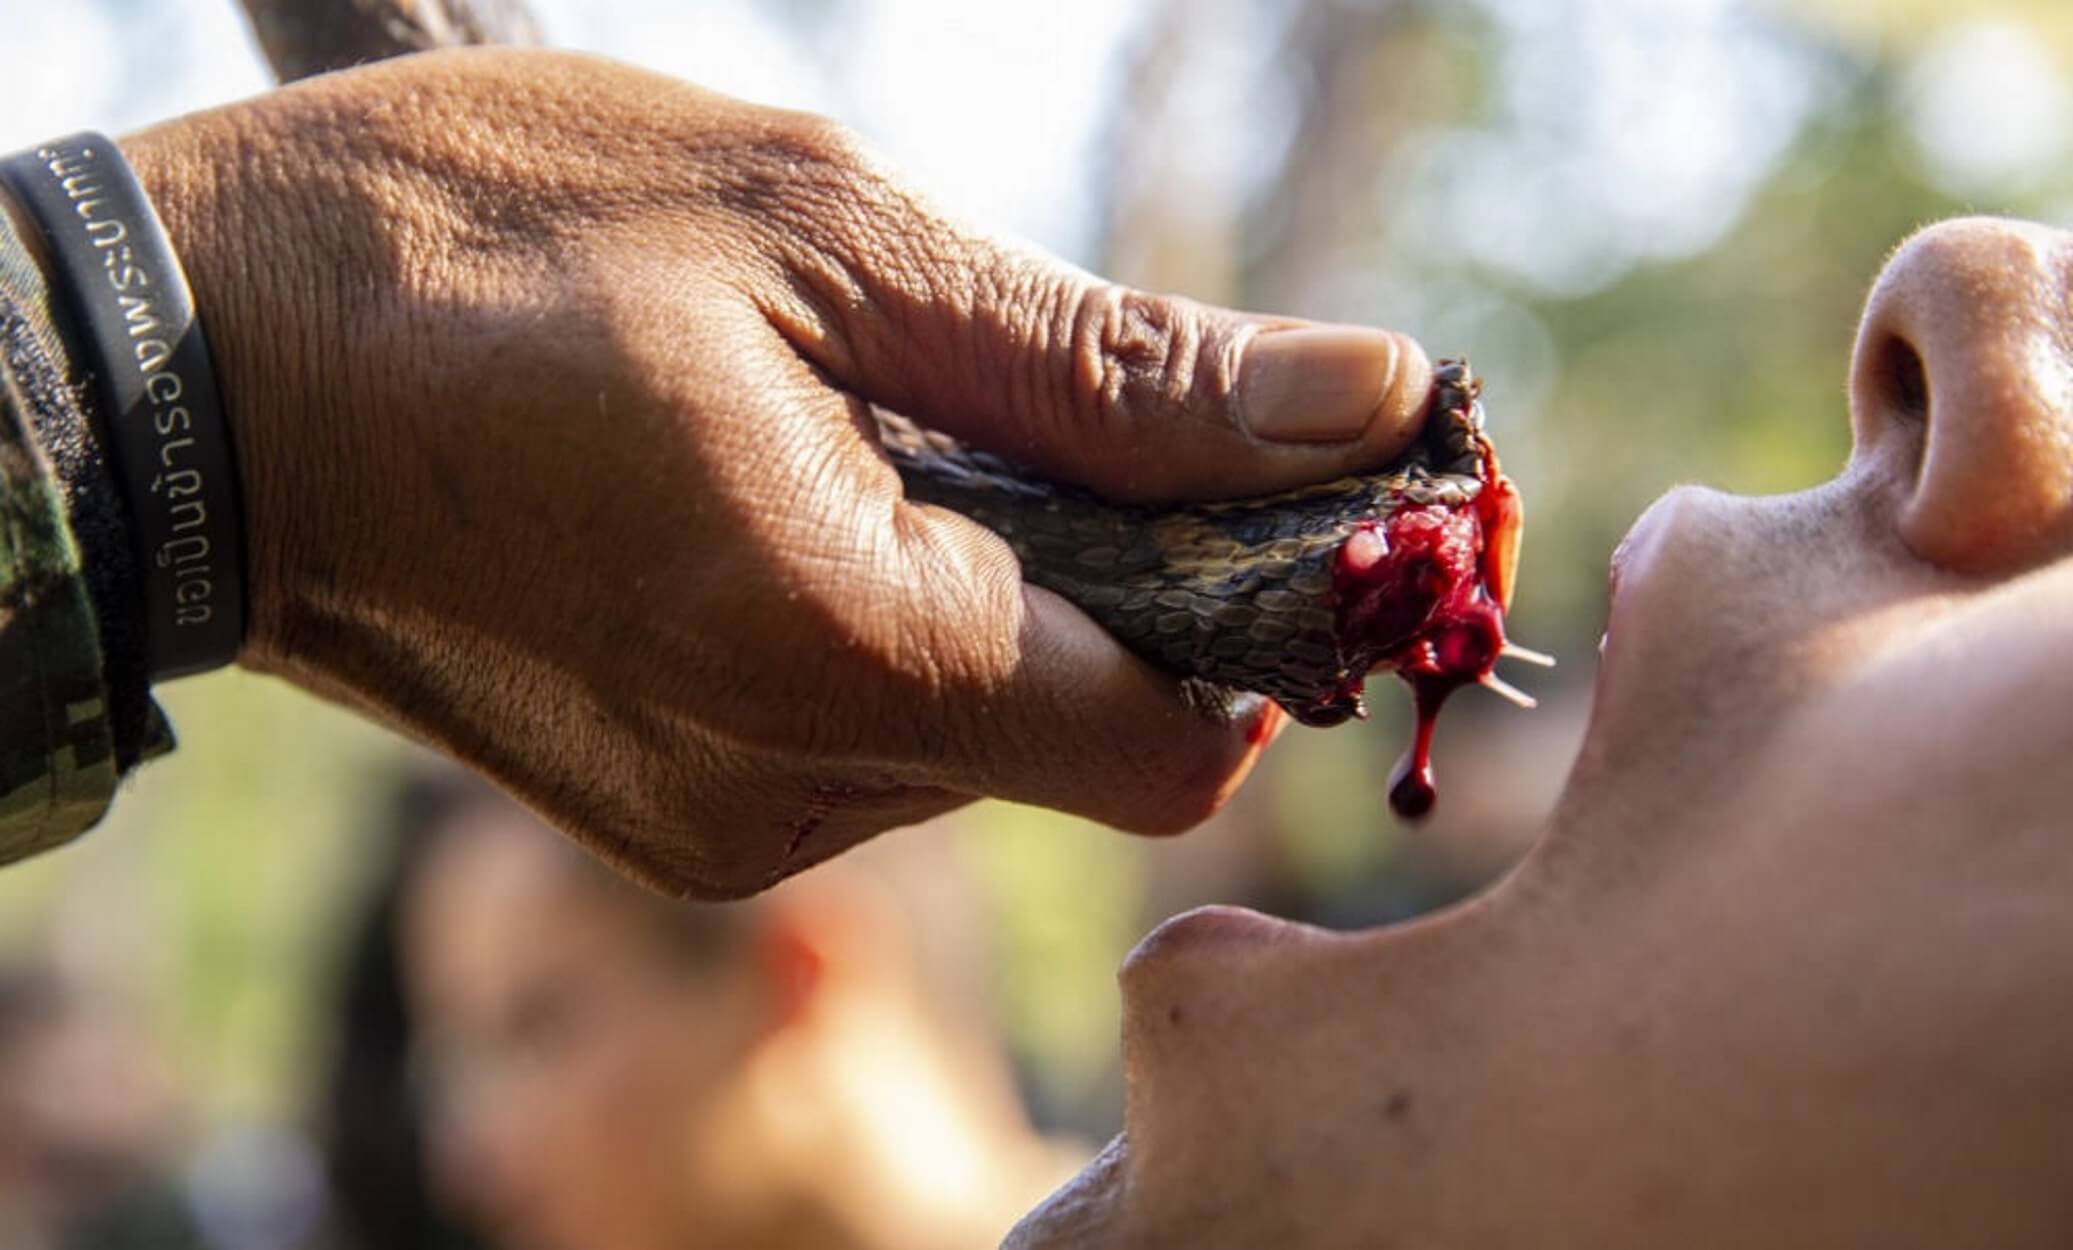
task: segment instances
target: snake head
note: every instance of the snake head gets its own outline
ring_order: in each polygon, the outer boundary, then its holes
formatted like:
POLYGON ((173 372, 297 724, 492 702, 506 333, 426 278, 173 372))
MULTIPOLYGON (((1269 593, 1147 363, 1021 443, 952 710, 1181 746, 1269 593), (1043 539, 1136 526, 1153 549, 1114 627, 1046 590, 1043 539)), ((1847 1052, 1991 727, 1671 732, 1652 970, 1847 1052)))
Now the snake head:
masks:
POLYGON ((1391 802, 1413 816, 1432 806, 1428 748, 1433 717, 1450 692, 1475 683, 1527 706, 1532 700, 1495 676, 1501 655, 1533 663, 1551 662, 1504 639, 1524 522, 1518 492, 1501 470, 1485 429, 1480 382, 1463 359, 1436 361, 1426 420, 1410 448, 1376 471, 1251 499, 1168 505, 1117 503, 972 448, 885 411, 877 412, 881 445, 898 469, 908 498, 955 509, 999 533, 1021 562, 1024 578, 1068 598, 1141 657, 1187 680, 1268 695, 1301 724, 1326 727, 1365 717, 1364 685, 1374 672, 1395 673, 1411 685, 1419 708, 1419 738, 1391 802))
POLYGON ((1434 427, 1427 432, 1441 470, 1470 478, 1471 499, 1399 508, 1382 521, 1364 524, 1347 538, 1334 561, 1334 583, 1339 647, 1359 677, 1314 712, 1356 704, 1361 681, 1372 670, 1392 671, 1412 688, 1417 707, 1416 734, 1390 785, 1390 803, 1405 818, 1420 819, 1433 808, 1435 793, 1430 751, 1434 724, 1442 703, 1463 685, 1481 685, 1525 707, 1534 701, 1495 675, 1498 659, 1509 655, 1535 664, 1553 661, 1507 641, 1504 620, 1513 598, 1524 520, 1519 491, 1502 471, 1483 426, 1479 384, 1462 361, 1445 361, 1436 372, 1434 427))
POLYGON ((1481 582, 1502 613, 1511 609, 1524 522, 1523 502, 1515 485, 1503 472, 1494 447, 1487 434, 1481 401, 1482 384, 1463 359, 1440 361, 1435 372, 1434 419, 1440 426, 1439 439, 1455 455, 1448 469, 1474 478, 1478 486, 1473 505, 1480 524, 1482 548, 1479 570, 1481 582))

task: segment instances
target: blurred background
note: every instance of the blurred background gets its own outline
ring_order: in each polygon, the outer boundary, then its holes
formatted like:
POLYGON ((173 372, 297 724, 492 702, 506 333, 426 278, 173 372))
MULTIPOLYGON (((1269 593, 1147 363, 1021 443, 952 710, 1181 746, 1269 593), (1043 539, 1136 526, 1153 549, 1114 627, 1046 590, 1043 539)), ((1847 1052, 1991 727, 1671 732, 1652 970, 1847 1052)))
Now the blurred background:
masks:
MULTIPOLYGON (((657 980, 609 991, 648 1003, 648 1052, 616 1051, 621 1075, 697 1050, 724 1021, 712 978, 748 977, 742 1026, 721 1049, 732 1095, 676 1093, 693 1114, 790 1140, 758 1106, 747 1079, 867 1083, 915 1101, 855 1111, 839 1130, 902 1168, 953 1244, 984 1244, 1120 1121, 1114 968, 1157 919, 1202 902, 1237 902, 1338 927, 1379 923, 1443 905, 1489 881, 1521 852, 1564 775, 1585 715, 1610 548, 1649 499, 1683 479, 1756 493, 1799 489, 1834 471, 1848 450, 1843 377, 1857 309, 1883 257, 1917 225, 1961 211, 2073 219, 2073 7, 2056 0, 1054 0, 1042 6, 921 0, 533 0, 547 43, 618 56, 756 100, 841 118, 954 211, 1122 281, 1258 310, 1393 326, 1478 366, 1495 436, 1530 513, 1515 636, 1563 658, 1531 716, 1470 693, 1441 723, 1441 810, 1427 829, 1398 827, 1381 793, 1407 732, 1407 700, 1378 688, 1372 724, 1290 733, 1226 814, 1185 840, 1143 843, 1039 811, 989 804, 894 838, 801 899, 719 911, 694 938, 512 832, 506 853, 433 826, 527 823, 434 771, 407 745, 274 682, 226 672, 164 689, 182 750, 143 772, 91 838, 0 874, 0 1245, 269 1247, 462 1245, 461 1224, 498 1243, 636 1250, 644 1233, 603 1231, 510 1197, 537 1185, 509 1143, 545 1131, 519 1113, 527 1063, 546 1072, 630 1020, 588 967, 471 966, 467 950, 524 948, 528 936, 441 935, 408 918, 458 855, 488 856, 457 879, 536 889, 446 907, 561 909, 625 940, 656 927, 657 980), (855 1060, 861 1079, 767 1056, 803 1018, 855 1060), (697 984, 695 1023, 652 1007, 697 984), (462 1103, 518 1118, 504 1138, 462 1103), (846 916, 833 935, 799 917, 846 916), (901 1003, 888 1015, 827 1005, 901 1003)), ((265 89, 268 78, 233 0, 0 0, 0 148, 91 125, 113 133, 265 89)), ((720 1171, 700 1183, 780 1207, 766 1179, 720 1171)), ((879 1244, 803 1222, 773 1245, 879 1244)), ((706 1233, 654 1244, 735 1245, 708 1213, 706 1233)))

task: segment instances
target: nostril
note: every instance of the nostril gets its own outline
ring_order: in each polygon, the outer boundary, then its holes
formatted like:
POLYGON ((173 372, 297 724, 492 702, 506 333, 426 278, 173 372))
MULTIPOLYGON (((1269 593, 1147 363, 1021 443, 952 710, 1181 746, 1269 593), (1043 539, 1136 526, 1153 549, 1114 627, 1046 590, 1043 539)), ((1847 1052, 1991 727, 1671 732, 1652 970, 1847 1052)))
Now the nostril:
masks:
POLYGON ((1874 383, 1879 391, 1878 399, 1895 415, 1911 421, 1926 423, 1929 416, 1929 392, 1925 366, 1920 353, 1905 339, 1896 335, 1888 338, 1880 347, 1874 359, 1874 383))
POLYGON ((2064 282, 2073 253, 2065 234, 2019 223, 1974 219, 1933 226, 1908 241, 1888 263, 1867 301, 1851 381, 1854 454, 1877 469, 1861 479, 1880 487, 1881 510, 1889 503, 1896 533, 1915 556, 1954 573, 1995 574, 2073 550, 2073 363, 2066 344, 2073 322, 2064 282))

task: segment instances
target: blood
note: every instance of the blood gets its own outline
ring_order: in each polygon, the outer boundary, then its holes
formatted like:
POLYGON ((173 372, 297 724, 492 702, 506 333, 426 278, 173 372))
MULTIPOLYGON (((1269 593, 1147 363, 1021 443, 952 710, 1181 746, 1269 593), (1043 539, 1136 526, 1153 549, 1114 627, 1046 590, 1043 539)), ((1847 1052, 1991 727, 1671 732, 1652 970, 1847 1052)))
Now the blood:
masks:
POLYGON ((1249 746, 1257 748, 1269 742, 1274 738, 1286 715, 1278 705, 1268 701, 1259 716, 1255 719, 1247 733, 1247 742, 1249 746))
POLYGON ((1435 808, 1437 793, 1430 753, 1438 714, 1454 690, 1480 681, 1493 667, 1504 644, 1503 607, 1493 585, 1509 575, 1491 561, 1491 528, 1515 542, 1516 506, 1507 481, 1494 478, 1504 489, 1486 489, 1490 506, 1409 508, 1361 530, 1342 546, 1334 571, 1340 647, 1350 661, 1348 683, 1317 711, 1326 716, 1357 705, 1366 674, 1377 668, 1392 670, 1411 687, 1417 714, 1413 742, 1392 773, 1388 800, 1405 820, 1420 820, 1435 808))
POLYGON ((1413 744, 1395 766, 1388 792, 1389 805, 1400 817, 1415 821, 1427 816, 1435 805, 1437 794, 1431 759, 1431 745, 1439 707, 1451 689, 1445 689, 1428 698, 1425 687, 1414 683, 1414 697, 1416 704, 1416 726, 1413 744))

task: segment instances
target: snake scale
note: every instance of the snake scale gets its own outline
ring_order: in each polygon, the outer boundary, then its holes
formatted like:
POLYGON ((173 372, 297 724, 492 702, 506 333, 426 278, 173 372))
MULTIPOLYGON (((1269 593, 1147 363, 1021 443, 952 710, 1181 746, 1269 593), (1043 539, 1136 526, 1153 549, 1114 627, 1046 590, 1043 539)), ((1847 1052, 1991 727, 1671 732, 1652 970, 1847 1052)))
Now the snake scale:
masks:
MULTIPOLYGON (((1532 706, 1491 671, 1500 654, 1551 665, 1552 659, 1505 641, 1504 626, 1522 526, 1517 496, 1484 433, 1479 384, 1463 360, 1437 366, 1427 423, 1407 453, 1379 472, 1256 499, 1160 508, 1118 505, 879 412, 881 441, 911 498, 952 508, 996 530, 1016 552, 1027 580, 1064 595, 1139 655, 1192 682, 1265 694, 1306 725, 1327 726, 1365 715, 1363 685, 1370 671, 1391 670, 1412 685, 1418 708, 1417 737, 1391 785, 1390 801, 1402 815, 1421 817, 1433 804, 1429 748, 1434 718, 1446 696, 1463 684, 1478 683, 1532 706)), ((528 23, 517 0, 433 4, 475 20, 422 23, 407 19, 422 6, 395 0, 315 6, 322 21, 280 23, 269 19, 300 8, 273 0, 247 0, 271 61, 284 80, 421 46, 527 38, 528 23)))
POLYGON ((1515 493, 1500 471, 1485 431, 1480 386, 1464 360, 1439 364, 1427 419, 1414 445, 1381 471, 1253 499, 1169 506, 1124 505, 1040 475, 889 414, 880 415, 882 442, 911 498, 957 510, 1000 534, 1022 562, 1024 578, 1070 600, 1140 656, 1184 678, 1269 696, 1302 723, 1323 726, 1364 715, 1363 681, 1373 669, 1394 670, 1411 682, 1420 702, 1420 746, 1429 742, 1429 718, 1449 690, 1473 682, 1505 688, 1490 672, 1499 653, 1542 658, 1504 642, 1503 623, 1520 525, 1515 493))

